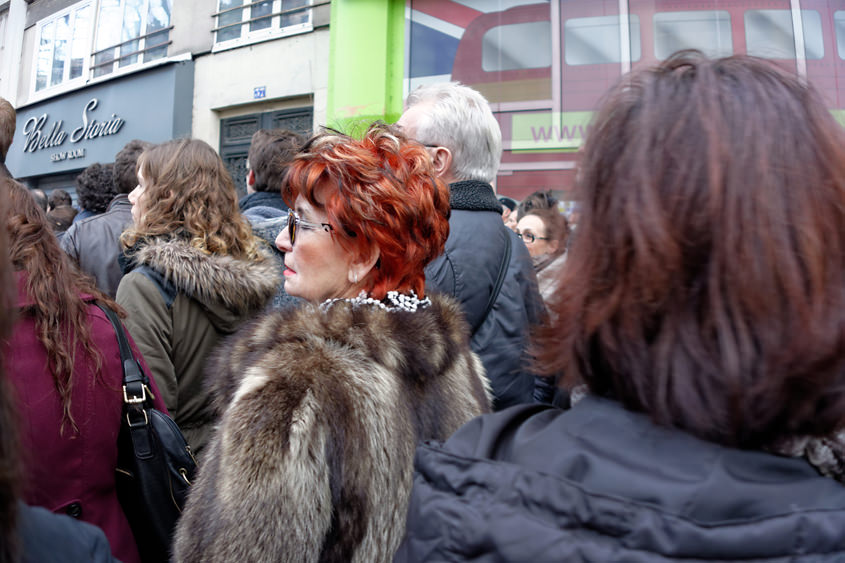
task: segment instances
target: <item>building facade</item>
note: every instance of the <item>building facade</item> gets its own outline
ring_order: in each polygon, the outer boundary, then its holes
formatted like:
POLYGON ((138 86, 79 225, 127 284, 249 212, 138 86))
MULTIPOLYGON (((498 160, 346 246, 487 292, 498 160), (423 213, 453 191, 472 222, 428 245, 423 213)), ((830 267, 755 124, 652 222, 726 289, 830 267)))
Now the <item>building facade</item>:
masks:
POLYGON ((280 127, 310 133, 318 123, 325 123, 327 86, 330 3, 301 0, 268 0, 257 4, 235 0, 35 0, 11 0, 0 14, 4 40, 0 47, 0 57, 17 46, 16 74, 0 71, 0 89, 18 110, 17 133, 6 160, 12 173, 32 188, 73 190, 77 173, 94 162, 110 162, 126 142, 136 138, 154 142, 189 136, 205 140, 222 154, 240 190, 244 190, 245 162, 251 134, 259 128, 280 127), (13 15, 20 18, 12 32, 13 15))

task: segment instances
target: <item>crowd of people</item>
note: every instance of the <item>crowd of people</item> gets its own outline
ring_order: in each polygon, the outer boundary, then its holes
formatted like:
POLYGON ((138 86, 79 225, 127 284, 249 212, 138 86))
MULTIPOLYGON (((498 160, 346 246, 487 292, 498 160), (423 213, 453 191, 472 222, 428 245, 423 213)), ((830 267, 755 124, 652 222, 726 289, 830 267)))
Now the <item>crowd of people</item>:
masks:
POLYGON ((217 151, 200 140, 179 139, 153 145, 136 139, 116 152, 114 164, 92 165, 76 180, 81 213, 61 232, 53 212, 72 205, 56 189, 46 197, 16 181, 2 163, 15 128, 14 109, 0 103, 0 312, 0 561, 142 561, 141 544, 116 490, 117 444, 125 400, 118 342, 102 306, 121 317, 157 408, 170 415, 182 431, 199 468, 173 536, 171 558, 178 562, 281 561, 838 561, 845 555, 845 238, 845 133, 811 86, 767 62, 744 56, 711 60, 696 52, 682 52, 651 68, 632 71, 607 93, 580 154, 572 215, 548 189, 516 201, 493 190, 502 150, 500 127, 482 94, 458 83, 430 84, 412 91, 396 124, 375 123, 356 137, 326 128, 307 138, 289 131, 259 130, 248 155, 247 195, 241 198, 217 151))

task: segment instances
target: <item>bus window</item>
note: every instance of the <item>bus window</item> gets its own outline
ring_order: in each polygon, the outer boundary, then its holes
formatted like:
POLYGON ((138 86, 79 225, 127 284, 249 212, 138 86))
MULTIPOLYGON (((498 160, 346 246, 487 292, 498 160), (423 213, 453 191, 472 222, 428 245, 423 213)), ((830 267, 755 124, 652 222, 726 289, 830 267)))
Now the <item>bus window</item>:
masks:
MULTIPOLYGON (((566 64, 574 66, 621 62, 620 29, 620 15, 574 18, 566 20, 564 24, 564 52, 566 64)), ((641 57, 640 26, 638 15, 630 15, 630 27, 631 61, 638 61, 641 57)))
POLYGON ((654 26, 654 45, 655 57, 659 60, 664 60, 677 51, 685 49, 697 49, 714 58, 728 56, 733 54, 733 43, 732 39, 730 14, 726 11, 692 11, 656 13, 653 18, 654 26))
POLYGON ((493 27, 485 33, 482 39, 482 68, 485 72, 489 72, 550 67, 552 63, 551 48, 551 26, 549 21, 538 21, 493 27))
MULTIPOLYGON (((793 25, 791 12, 787 10, 748 10, 745 14, 745 29, 748 54, 769 59, 792 59, 796 57, 793 25)), ((801 15, 803 27, 805 58, 809 60, 814 59, 822 59, 824 55, 824 49, 821 19, 819 12, 812 10, 801 10, 801 15)))
POLYGON ((836 39, 838 54, 841 59, 845 60, 845 11, 836 11, 834 14, 834 23, 836 39))

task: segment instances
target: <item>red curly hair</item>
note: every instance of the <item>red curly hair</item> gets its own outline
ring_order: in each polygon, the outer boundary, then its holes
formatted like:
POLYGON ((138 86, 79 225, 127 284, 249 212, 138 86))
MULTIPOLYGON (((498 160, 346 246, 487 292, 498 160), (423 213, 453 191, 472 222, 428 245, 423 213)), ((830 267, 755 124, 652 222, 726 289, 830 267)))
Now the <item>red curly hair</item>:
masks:
POLYGON ((360 140, 328 130, 313 137, 304 147, 289 168, 281 195, 292 209, 297 196, 301 196, 312 205, 326 212, 332 236, 344 250, 359 258, 371 257, 375 249, 379 251, 379 260, 364 281, 370 296, 382 300, 390 290, 406 293, 412 289, 420 298, 424 296, 425 281, 424 268, 432 260, 443 252, 449 232, 450 205, 448 188, 437 176, 428 153, 421 144, 407 139, 391 126, 376 122, 371 126, 360 140))

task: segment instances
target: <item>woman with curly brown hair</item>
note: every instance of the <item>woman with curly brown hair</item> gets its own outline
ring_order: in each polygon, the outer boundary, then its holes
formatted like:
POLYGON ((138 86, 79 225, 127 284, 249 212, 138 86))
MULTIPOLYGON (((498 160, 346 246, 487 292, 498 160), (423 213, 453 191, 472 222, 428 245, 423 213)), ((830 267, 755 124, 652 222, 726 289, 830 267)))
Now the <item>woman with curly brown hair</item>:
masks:
POLYGON ((209 145, 200 140, 183 139, 166 142, 146 150, 138 159, 138 186, 129 196, 135 225, 123 233, 121 240, 126 249, 122 261, 125 274, 118 288, 116 301, 130 313, 126 324, 146 359, 170 413, 180 427, 195 454, 200 454, 208 439, 214 419, 204 380, 204 364, 223 336, 233 333, 245 321, 260 312, 273 296, 280 281, 275 263, 261 248, 249 225, 239 212, 233 182, 221 159, 209 145))
POLYGON ((610 93, 596 115, 581 158, 578 185, 583 214, 551 307, 555 319, 542 336, 540 361, 548 372, 563 371, 566 385, 585 385, 568 412, 532 405, 472 421, 444 444, 420 447, 406 539, 397 561, 845 561, 845 206, 845 133, 812 87, 767 61, 741 56, 711 61, 694 52, 685 52, 626 76, 610 93))
MULTIPOLYGON (((40 506, 95 524, 104 530, 116 557, 124 561, 139 561, 138 553, 131 531, 116 494, 117 439, 122 413, 122 368, 116 336, 110 322, 94 300, 123 314, 113 301, 96 289, 93 283, 76 269, 59 246, 43 212, 22 185, 9 180, 5 219, 12 265, 15 271, 19 316, 5 350, 6 367, 17 396, 24 467, 23 498, 28 504, 40 506)), ((157 408, 164 407, 154 386, 157 408)))
POLYGON ((312 303, 305 307, 268 314, 228 342, 213 372, 217 405, 224 413, 178 527, 174 559, 179 562, 312 561, 389 562, 401 538, 411 482, 414 447, 420 440, 446 438, 467 420, 490 409, 482 363, 469 347, 469 329, 457 303, 450 298, 425 294, 425 265, 442 252, 449 232, 449 190, 436 176, 427 149, 382 125, 375 125, 359 140, 328 132, 315 136, 291 164, 283 194, 291 209, 289 224, 276 241, 285 254, 285 290, 312 303))

